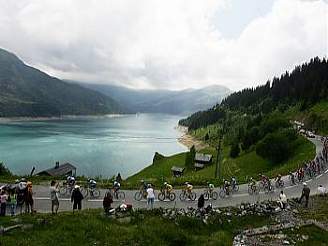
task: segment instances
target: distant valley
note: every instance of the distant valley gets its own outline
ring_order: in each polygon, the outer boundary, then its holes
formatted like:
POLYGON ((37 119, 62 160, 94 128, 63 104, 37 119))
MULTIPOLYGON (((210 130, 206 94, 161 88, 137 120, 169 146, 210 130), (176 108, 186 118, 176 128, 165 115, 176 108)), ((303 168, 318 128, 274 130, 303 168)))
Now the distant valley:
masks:
POLYGON ((222 99, 232 93, 227 87, 216 85, 206 87, 199 89, 187 89, 178 91, 164 90, 142 90, 130 89, 125 87, 110 85, 87 83, 80 83, 71 81, 87 88, 95 90, 109 96, 128 109, 135 112, 148 113, 157 113, 180 114, 187 114, 198 111, 207 109, 221 102, 222 99))

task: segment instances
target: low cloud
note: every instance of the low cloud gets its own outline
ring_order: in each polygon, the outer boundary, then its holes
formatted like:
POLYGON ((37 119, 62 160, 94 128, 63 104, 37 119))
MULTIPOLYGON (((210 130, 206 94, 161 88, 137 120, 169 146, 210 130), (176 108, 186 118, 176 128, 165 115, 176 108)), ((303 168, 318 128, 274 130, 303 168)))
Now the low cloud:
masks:
POLYGON ((224 37, 213 21, 216 14, 227 6, 227 0, 176 0, 172 1, 148 0, 135 1, 131 0, 113 1, 89 0, 28 0, 14 1, 0 0, 0 47, 13 51, 28 63, 61 78, 88 81, 105 82, 140 88, 164 88, 177 89, 189 87, 199 87, 212 84, 222 84, 234 89, 238 89, 263 83, 274 75, 278 75, 288 69, 315 56, 327 56, 327 2, 323 0, 312 1, 296 0, 276 0, 269 14, 252 20, 237 38, 229 39, 224 37))

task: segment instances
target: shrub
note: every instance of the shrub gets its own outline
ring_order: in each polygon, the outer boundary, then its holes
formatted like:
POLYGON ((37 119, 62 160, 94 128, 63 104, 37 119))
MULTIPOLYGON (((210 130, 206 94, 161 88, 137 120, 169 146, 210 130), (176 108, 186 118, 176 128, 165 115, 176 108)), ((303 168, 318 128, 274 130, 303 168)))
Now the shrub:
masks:
POLYGON ((256 153, 260 156, 270 161, 275 164, 280 163, 285 160, 290 156, 291 152, 291 146, 290 142, 288 138, 282 131, 278 131, 278 132, 271 133, 266 135, 263 140, 260 141, 256 146, 256 153))
POLYGON ((155 152, 155 154, 153 158, 153 164, 155 164, 155 162, 156 162, 163 159, 164 158, 166 157, 157 152, 155 152))
POLYGON ((240 151, 239 143, 234 143, 231 147, 230 153, 230 157, 235 158, 239 155, 240 151))
POLYGON ((251 129, 247 131, 242 141, 242 146, 243 150, 245 150, 249 149, 249 147, 256 143, 259 139, 259 128, 257 127, 252 127, 251 129))
POLYGON ((208 141, 209 139, 209 134, 207 132, 204 138, 204 141, 208 141))

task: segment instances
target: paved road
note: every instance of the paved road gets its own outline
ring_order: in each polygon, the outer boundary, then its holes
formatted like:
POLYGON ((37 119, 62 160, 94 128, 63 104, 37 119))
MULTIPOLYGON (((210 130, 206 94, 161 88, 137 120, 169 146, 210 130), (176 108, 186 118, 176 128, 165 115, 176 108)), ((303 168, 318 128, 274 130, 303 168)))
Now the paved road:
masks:
MULTIPOLYGON (((277 200, 280 189, 275 189, 275 193, 267 194, 261 192, 257 195, 250 196, 247 191, 247 184, 240 185, 239 191, 228 198, 207 201, 206 204, 211 203, 213 206, 218 207, 235 206, 245 202, 256 202, 270 199, 277 200)), ((38 185, 34 186, 35 197, 34 195, 35 203, 35 209, 39 212, 50 212, 49 187, 38 185)), ((180 201, 178 197, 182 190, 175 190, 178 199, 174 202, 168 201, 161 202, 156 199, 154 207, 163 207, 165 208, 170 207, 185 208, 190 206, 197 207, 197 200, 193 202, 191 201, 180 201)), ((321 184, 327 188, 328 180, 328 170, 326 169, 323 173, 307 181, 308 184, 311 189, 311 194, 315 194, 317 190, 318 185, 321 184)), ((299 197, 302 190, 302 184, 291 186, 289 179, 286 175, 283 179, 285 183, 285 188, 283 189, 288 198, 299 197)), ((133 197, 136 191, 127 190, 125 191, 126 197, 125 201, 128 203, 132 203, 134 208, 146 208, 146 200, 139 201, 135 201, 133 197)), ((102 208, 102 197, 90 200, 84 199, 82 206, 82 208, 102 208)), ((60 206, 59 211, 67 211, 72 209, 72 205, 69 198, 60 198, 60 206)), ((317 154, 321 152, 323 147, 319 137, 310 140, 315 144, 317 154)), ((194 190, 197 194, 197 198, 205 189, 196 189, 194 190)), ((117 206, 123 201, 114 201, 113 206, 117 206)), ((106 190, 102 188, 101 195, 105 194, 106 190)), ((325 166, 327 169, 327 162, 325 166)))

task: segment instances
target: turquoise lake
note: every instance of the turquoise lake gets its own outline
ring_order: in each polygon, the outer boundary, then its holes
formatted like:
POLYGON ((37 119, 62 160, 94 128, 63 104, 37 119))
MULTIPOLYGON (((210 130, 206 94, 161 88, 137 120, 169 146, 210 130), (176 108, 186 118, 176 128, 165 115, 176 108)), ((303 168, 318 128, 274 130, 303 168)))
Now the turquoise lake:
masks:
POLYGON ((138 115, 129 115, 98 117, 71 118, 58 120, 28 121, 13 121, 0 124, 0 159, 13 173, 21 175, 28 174, 34 165, 38 172, 53 166, 56 161, 69 162, 76 166, 78 175, 110 177, 120 172, 123 178, 133 174, 151 164, 153 156, 156 151, 168 156, 188 149, 176 140, 183 134, 175 129, 181 116, 158 114, 140 114, 138 115))

